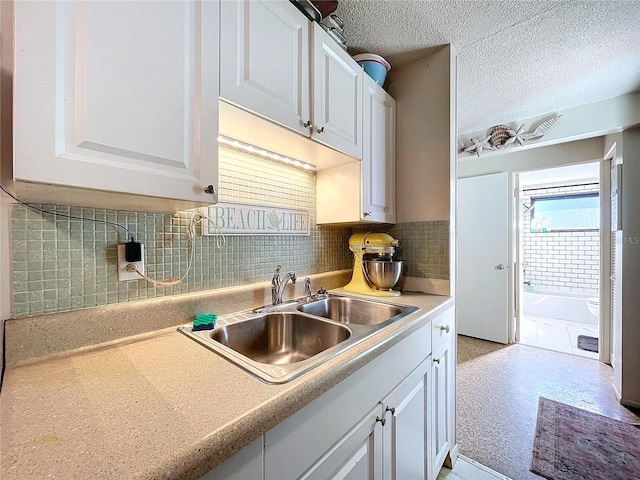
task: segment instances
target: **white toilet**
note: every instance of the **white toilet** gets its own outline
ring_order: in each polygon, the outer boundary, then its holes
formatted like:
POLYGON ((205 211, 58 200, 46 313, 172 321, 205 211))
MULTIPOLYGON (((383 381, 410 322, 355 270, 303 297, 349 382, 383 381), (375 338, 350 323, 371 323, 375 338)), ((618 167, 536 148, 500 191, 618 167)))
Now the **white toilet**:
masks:
POLYGON ((587 305, 589 312, 597 318, 599 318, 599 298, 588 298, 587 301, 587 305))

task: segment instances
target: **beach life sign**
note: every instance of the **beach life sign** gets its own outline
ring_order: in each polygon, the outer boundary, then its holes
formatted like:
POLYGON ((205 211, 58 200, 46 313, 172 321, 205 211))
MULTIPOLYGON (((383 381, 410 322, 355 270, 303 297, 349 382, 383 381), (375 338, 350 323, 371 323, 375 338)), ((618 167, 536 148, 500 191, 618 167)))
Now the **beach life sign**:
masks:
MULTIPOLYGON (((239 203, 231 203, 222 202, 207 207, 207 215, 216 225, 220 231, 226 235, 310 235, 309 212, 307 210, 255 205, 239 203)), ((210 221, 202 221, 202 234, 211 236, 216 235, 217 231, 210 221)))

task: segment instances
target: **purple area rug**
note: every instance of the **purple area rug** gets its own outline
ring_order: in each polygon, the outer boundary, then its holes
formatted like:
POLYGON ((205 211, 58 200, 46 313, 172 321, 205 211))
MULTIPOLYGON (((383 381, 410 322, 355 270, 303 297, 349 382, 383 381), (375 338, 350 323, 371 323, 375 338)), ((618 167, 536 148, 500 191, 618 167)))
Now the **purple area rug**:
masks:
POLYGON ((633 425, 540 397, 535 438, 533 448, 531 471, 552 480, 640 480, 640 428, 633 425))

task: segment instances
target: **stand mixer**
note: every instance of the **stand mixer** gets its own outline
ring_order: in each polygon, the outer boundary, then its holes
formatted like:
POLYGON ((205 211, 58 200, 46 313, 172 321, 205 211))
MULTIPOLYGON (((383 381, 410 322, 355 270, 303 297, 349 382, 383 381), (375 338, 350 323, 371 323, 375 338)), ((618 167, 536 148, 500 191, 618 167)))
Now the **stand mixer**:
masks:
POLYGON ((392 289, 399 279, 402 269, 402 261, 391 261, 396 248, 399 244, 398 240, 385 233, 369 233, 354 233, 349 239, 349 248, 354 254, 355 259, 352 280, 343 289, 351 292, 375 296, 390 297, 400 296, 402 292, 392 289), (368 271, 367 264, 383 268, 376 268, 376 273, 380 270, 385 271, 385 276, 391 277, 382 279, 372 271, 368 271))

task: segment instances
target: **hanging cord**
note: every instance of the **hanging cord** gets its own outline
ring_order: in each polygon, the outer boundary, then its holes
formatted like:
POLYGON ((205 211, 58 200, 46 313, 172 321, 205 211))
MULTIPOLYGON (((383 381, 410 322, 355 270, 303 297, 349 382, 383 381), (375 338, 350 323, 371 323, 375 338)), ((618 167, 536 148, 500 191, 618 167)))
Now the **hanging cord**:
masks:
POLYGON ((196 212, 195 216, 199 214, 200 218, 196 220, 200 222, 203 220, 207 220, 208 224, 213 228, 215 234, 216 240, 216 247, 221 251, 226 245, 226 238, 223 232, 218 226, 211 218, 204 214, 200 212, 196 212))
POLYGON ((55 212, 42 209, 31 204, 26 203, 16 197, 10 193, 0 184, 0 189, 6 194, 10 197, 17 202, 30 210, 55 216, 86 221, 97 223, 101 223, 111 225, 122 229, 126 231, 129 236, 131 241, 135 241, 134 236, 130 230, 124 226, 120 224, 106 220, 94 219, 55 212))
POLYGON ((126 269, 131 272, 135 272, 141 277, 156 286, 172 286, 180 284, 186 278, 190 271, 195 255, 194 243, 195 239, 195 225, 206 219, 209 224, 213 226, 216 233, 216 246, 220 250, 226 246, 226 239, 223 233, 217 225, 206 215, 200 212, 195 212, 191 218, 187 231, 187 238, 189 245, 189 258, 186 272, 180 277, 172 277, 162 280, 155 280, 142 273, 135 263, 128 264, 126 269))

